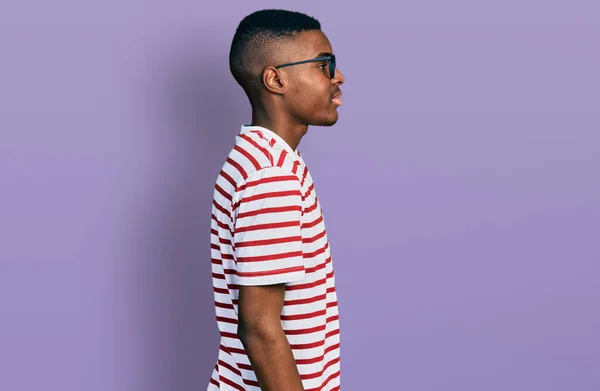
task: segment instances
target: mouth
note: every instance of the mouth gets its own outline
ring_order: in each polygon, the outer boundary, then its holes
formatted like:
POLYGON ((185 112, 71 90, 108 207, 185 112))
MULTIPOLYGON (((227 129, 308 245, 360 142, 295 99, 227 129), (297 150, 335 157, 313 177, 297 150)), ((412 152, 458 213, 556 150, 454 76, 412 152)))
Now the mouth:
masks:
POLYGON ((341 97, 343 92, 339 91, 337 93, 333 95, 332 100, 333 104, 337 106, 341 106, 342 104, 341 97))

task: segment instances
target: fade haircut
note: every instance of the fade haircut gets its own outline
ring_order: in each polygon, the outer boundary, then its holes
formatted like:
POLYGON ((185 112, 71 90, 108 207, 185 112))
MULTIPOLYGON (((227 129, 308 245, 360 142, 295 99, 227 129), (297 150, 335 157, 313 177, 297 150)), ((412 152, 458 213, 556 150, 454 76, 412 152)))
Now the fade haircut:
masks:
POLYGON ((258 81, 262 76, 265 66, 277 64, 268 64, 272 57, 276 48, 281 49, 285 41, 292 41, 301 31, 321 30, 320 22, 316 19, 303 13, 292 11, 276 9, 265 9, 253 13, 245 17, 240 23, 234 35, 231 46, 229 58, 230 71, 235 79, 247 92, 250 85, 255 84, 251 81, 258 81))

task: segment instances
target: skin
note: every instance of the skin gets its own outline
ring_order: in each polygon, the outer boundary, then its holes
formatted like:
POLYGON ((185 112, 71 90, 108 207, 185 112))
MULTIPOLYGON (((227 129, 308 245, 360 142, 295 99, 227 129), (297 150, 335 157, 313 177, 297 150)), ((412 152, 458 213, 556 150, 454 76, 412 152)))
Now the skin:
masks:
MULTIPOLYGON (((342 102, 333 98, 341 93, 339 87, 344 81, 344 77, 337 69, 334 78, 330 79, 326 61, 308 63, 277 69, 273 66, 267 66, 262 75, 263 82, 257 92, 249 95, 252 106, 252 124, 262 126, 275 132, 295 150, 301 139, 307 133, 309 125, 330 126, 336 123, 338 119, 337 108, 342 102)), ((238 319, 239 317, 238 335, 244 346, 256 375, 262 391, 304 391, 295 360, 280 321, 280 317, 284 302, 285 284, 267 286, 241 286, 239 292, 238 319)), ((293 45, 293 50, 283 50, 279 57, 270 59, 275 65, 308 59, 317 57, 321 53, 333 53, 331 45, 325 34, 320 31, 306 31, 299 34, 293 45)))
POLYGON ((341 92, 340 85, 344 83, 344 77, 337 67, 334 78, 330 79, 327 61, 307 63, 276 69, 275 65, 314 58, 321 53, 333 53, 332 46, 325 34, 320 30, 300 32, 291 50, 283 50, 280 55, 274 55, 270 59, 274 64, 267 66, 263 74, 263 88, 251 97, 252 113, 252 124, 262 126, 275 132, 281 137, 295 150, 298 146, 302 137, 307 133, 309 125, 322 126, 330 126, 336 123, 338 119, 337 105, 331 98, 341 92))

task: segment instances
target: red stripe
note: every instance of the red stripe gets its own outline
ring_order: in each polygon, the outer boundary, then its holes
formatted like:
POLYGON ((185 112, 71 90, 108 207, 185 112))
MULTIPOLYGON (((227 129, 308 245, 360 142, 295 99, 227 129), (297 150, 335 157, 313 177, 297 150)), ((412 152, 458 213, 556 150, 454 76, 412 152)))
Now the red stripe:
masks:
POLYGON ((306 179, 308 172, 308 168, 306 165, 303 172, 303 174, 301 182, 301 186, 304 186, 304 183, 306 179))
POLYGON ((302 256, 306 259, 309 258, 312 258, 325 252, 328 247, 328 243, 325 243, 325 244, 321 249, 317 250, 312 253, 307 253, 302 256))
POLYGON ((217 184, 215 186, 216 189, 220 194, 231 202, 232 200, 232 196, 229 194, 217 184))
POLYGON ((234 333, 221 331, 220 334, 222 337, 235 339, 239 339, 239 337, 234 333))
MULTIPOLYGON (((237 369, 225 362, 221 360, 218 360, 218 364, 228 369, 232 372, 236 374, 241 377, 242 375, 241 371, 237 369)), ((257 381, 253 381, 248 379, 241 378, 245 384, 258 387, 259 385, 257 381)))
MULTIPOLYGON (((284 197, 291 196, 300 196, 300 190, 293 190, 291 191, 269 192, 246 197, 236 203, 232 205, 232 211, 235 211, 242 203, 246 203, 252 201, 268 198, 284 197)), ((297 205, 300 203, 298 201, 297 205)))
POLYGON ((317 357, 309 359, 297 359, 295 360, 297 365, 308 365, 316 363, 324 360, 324 355, 322 355, 317 357))
POLYGON ((326 307, 329 308, 336 307, 338 306, 338 302, 336 301, 334 302, 328 303, 326 307))
POLYGON ((240 263, 247 262, 260 262, 276 260, 303 256, 302 251, 296 251, 294 252, 290 252, 266 255, 249 257, 238 257, 236 261, 240 263))
POLYGON ((261 199, 270 198, 282 197, 293 196, 300 196, 301 194, 299 190, 285 190, 287 191, 282 191, 270 192, 264 193, 242 198, 242 200, 238 203, 240 204, 261 199))
POLYGON ((237 219, 254 216, 262 214, 275 213, 279 213, 297 211, 302 211, 302 207, 299 205, 294 205, 290 206, 265 208, 258 209, 253 211, 238 213, 237 219))
POLYGON ((322 285, 326 283, 326 279, 320 279, 322 280, 318 280, 311 283, 300 284, 296 285, 286 286, 285 289, 287 291, 291 291, 307 289, 313 288, 317 286, 322 285))
POLYGON ((211 234, 219 236, 218 235, 218 231, 214 229, 211 228, 211 234))
POLYGON ((340 343, 339 342, 329 347, 324 350, 324 354, 326 354, 334 350, 339 348, 340 347, 340 343))
POLYGON ((281 153, 278 160, 277 165, 277 166, 282 167, 285 160, 286 154, 287 156, 287 152, 284 148, 281 153))
POLYGON ((261 146, 245 134, 241 134, 240 137, 247 141, 249 143, 256 148, 260 150, 271 163, 272 165, 272 157, 266 149, 261 146))
POLYGON ((321 386, 317 387, 318 388, 307 389, 304 391, 321 391, 329 382, 335 378, 339 377, 340 373, 340 371, 337 372, 331 375, 323 382, 321 386))
POLYGON ((223 229, 228 230, 233 236, 233 233, 229 225, 217 219, 216 215, 212 214, 211 216, 213 220, 217 223, 218 227, 223 229))
POLYGON ((211 243, 211 249, 218 250, 220 250, 220 248, 218 244, 211 243))
POLYGON ((216 202, 217 201, 213 199, 213 206, 219 211, 227 216, 232 220, 230 212, 228 211, 223 207, 216 202))
POLYGON ((268 276, 272 275, 290 273, 295 272, 304 271, 304 267, 302 266, 295 266, 297 267, 292 267, 288 268, 257 272, 237 272, 238 277, 249 277, 268 276))
POLYGON ((296 161, 294 161, 292 172, 295 174, 297 174, 297 169, 300 163, 297 159, 296 161))
POLYGON ((233 178, 223 170, 221 170, 220 173, 220 175, 232 185, 237 192, 237 185, 233 178))
POLYGON ((229 309, 234 309, 234 306, 231 304, 222 303, 218 302, 215 301, 215 306, 220 308, 229 309))
POLYGON ((317 341, 317 342, 306 344, 290 344, 290 347, 295 350, 313 349, 314 348, 325 345, 324 344, 324 341, 317 341))
POLYGON ((330 352, 340 347, 339 343, 336 344, 329 347, 324 350, 324 354, 310 359, 297 359, 296 361, 297 365, 307 365, 316 363, 324 360, 325 355, 330 352))
POLYGON ((340 357, 338 357, 331 360, 326 364, 323 367, 320 371, 311 374, 301 375, 301 379, 311 379, 316 378, 322 376, 325 371, 330 367, 340 362, 340 357))
POLYGON ((236 319, 232 319, 230 318, 217 316, 217 318, 216 318, 218 322, 223 322, 225 323, 236 324, 237 326, 238 322, 236 319))
POLYGON ((302 241, 304 243, 312 243, 319 239, 323 238, 326 234, 326 230, 324 229, 321 233, 310 238, 303 238, 302 241))
POLYGON ((222 260, 214 258, 211 258, 211 263, 217 265, 222 265, 222 260))
POLYGON ((231 347, 227 347, 223 345, 220 345, 220 349, 229 354, 234 353, 245 355, 246 355, 246 353, 244 349, 240 349, 231 347))
POLYGON ((326 310, 321 310, 310 313, 291 315, 281 315, 280 319, 284 321, 298 320, 316 318, 314 317, 322 316, 326 314, 326 310))
POLYGON ((264 140, 267 140, 264 136, 262 132, 258 130, 250 130, 249 132, 257 134, 258 137, 264 140))
POLYGON ((317 271, 325 268, 326 266, 327 265, 323 263, 311 268, 306 268, 306 273, 308 274, 313 273, 317 271))
POLYGON ((329 323, 334 321, 339 320, 339 315, 337 315, 327 318, 326 323, 329 323))
POLYGON ((320 217, 313 221, 309 223, 306 223, 302 224, 302 228, 304 229, 307 228, 311 228, 315 226, 324 220, 322 214, 320 217))
POLYGON ((331 332, 327 333, 325 338, 329 338, 336 335, 340 334, 340 330, 338 329, 336 330, 332 330, 331 332))
POLYGON ((260 170, 262 168, 261 166, 254 156, 253 156, 243 148, 239 145, 235 145, 233 149, 237 151, 247 158, 253 165, 254 166, 256 170, 260 170))
POLYGON ((318 326, 311 328, 306 329, 290 330, 285 330, 285 334, 288 335, 297 335, 310 334, 315 332, 322 331, 326 329, 326 325, 320 325, 322 326, 318 326))
POLYGON ((284 305, 299 305, 313 303, 322 300, 326 299, 326 294, 322 294, 322 295, 315 296, 310 298, 303 299, 291 300, 284 301, 284 305))
POLYGON ((223 367, 227 369, 241 377, 241 371, 235 368, 229 364, 221 360, 218 360, 218 364, 223 367))
POLYGON ((307 199, 310 195, 314 189, 314 182, 308 189, 304 196, 303 194, 302 197, 302 199, 303 201, 307 199))
POLYGON ((245 180, 247 180, 248 176, 246 172, 240 164, 232 159, 228 157, 226 160, 227 164, 228 163, 237 169, 245 180))
MULTIPOLYGON (((329 376, 323 383, 321 387, 321 389, 327 385, 330 381, 340 376, 340 371, 337 371, 337 372, 329 376)), ((311 390, 307 390, 305 391, 309 391, 311 390)))
POLYGON ((238 190, 240 191, 245 190, 248 188, 255 187, 262 184, 279 182, 292 181, 296 181, 299 179, 293 175, 288 175, 286 176, 280 176, 268 177, 262 178, 258 180, 248 182, 245 184, 240 186, 238 190))
POLYGON ((224 245, 228 245, 234 247, 230 239, 219 238, 219 243, 224 245))
POLYGON ((216 279, 223 279, 223 280, 225 279, 225 275, 223 274, 216 273, 212 273, 212 277, 216 279))
POLYGON ((219 378, 220 382, 227 384, 232 387, 236 389, 241 391, 245 391, 245 387, 241 386, 234 382, 226 378, 222 375, 220 375, 219 378))
POLYGON ((316 197, 315 198, 314 204, 307 208, 306 208, 304 212, 307 214, 311 212, 316 209, 317 205, 318 205, 318 201, 316 197))
POLYGON ((240 242, 237 243, 237 248, 250 247, 266 245, 272 245, 276 244, 287 243, 299 242, 303 239, 299 236, 294 236, 292 237, 287 237, 271 239, 260 240, 240 242))
MULTIPOLYGON (((266 229, 270 229, 290 227, 298 226, 301 224, 297 221, 288 221, 290 222, 285 222, 266 224, 262 224, 243 227, 238 228, 236 232, 239 233, 251 231, 257 231, 266 229)), ((237 242, 235 246, 238 246, 237 242)))
POLYGON ((211 383, 217 386, 218 387, 220 387, 220 383, 216 380, 211 377, 210 379, 210 383, 211 383))
POLYGON ((244 370, 248 370, 252 371, 253 369, 251 365, 242 363, 237 363, 237 364, 239 368, 244 370))

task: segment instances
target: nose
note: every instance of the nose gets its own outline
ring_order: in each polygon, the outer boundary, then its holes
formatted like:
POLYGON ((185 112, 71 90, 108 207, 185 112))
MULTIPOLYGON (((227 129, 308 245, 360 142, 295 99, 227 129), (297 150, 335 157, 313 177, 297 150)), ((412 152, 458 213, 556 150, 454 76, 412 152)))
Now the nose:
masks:
POLYGON ((344 76, 339 69, 339 68, 336 67, 333 82, 335 84, 343 84, 345 80, 345 78, 344 76))

